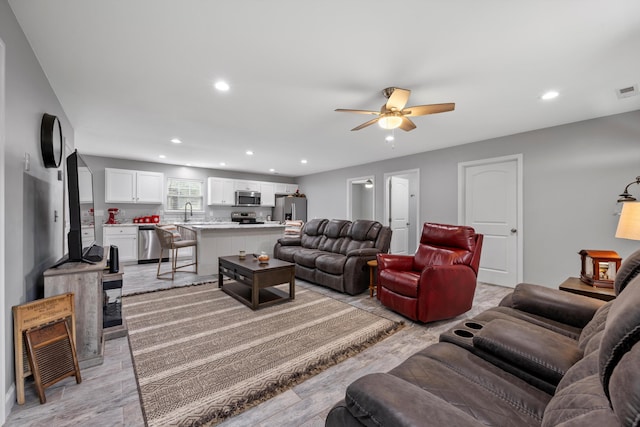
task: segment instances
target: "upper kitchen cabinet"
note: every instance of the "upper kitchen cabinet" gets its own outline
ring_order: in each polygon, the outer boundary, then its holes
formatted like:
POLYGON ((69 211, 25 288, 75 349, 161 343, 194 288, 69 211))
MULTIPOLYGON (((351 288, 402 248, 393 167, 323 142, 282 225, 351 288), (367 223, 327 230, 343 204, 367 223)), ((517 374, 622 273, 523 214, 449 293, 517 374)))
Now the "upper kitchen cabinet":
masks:
POLYGON ((136 203, 159 204, 163 204, 164 174, 155 172, 128 170, 105 168, 105 203, 136 203))
POLYGON ((275 193, 278 194, 291 194, 295 193, 298 189, 298 185, 296 184, 280 183, 276 183, 275 186, 275 193))
POLYGON ((261 202, 261 206, 274 207, 275 205, 275 184, 268 182, 261 182, 260 184, 261 202))
POLYGON ((255 181, 243 180, 235 180, 235 190, 240 191, 252 191, 259 192, 260 190, 260 182, 255 181))
POLYGON ((208 180, 208 205, 224 205, 233 206, 235 199, 235 181, 232 179, 209 177, 208 180))

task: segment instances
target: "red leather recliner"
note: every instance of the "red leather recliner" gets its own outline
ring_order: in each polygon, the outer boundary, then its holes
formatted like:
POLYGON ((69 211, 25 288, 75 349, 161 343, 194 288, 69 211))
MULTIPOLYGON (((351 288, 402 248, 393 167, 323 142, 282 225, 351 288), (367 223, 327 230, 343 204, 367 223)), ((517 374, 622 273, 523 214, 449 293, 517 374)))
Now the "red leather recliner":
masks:
POLYGON ((451 318, 466 312, 471 308, 474 295, 482 245, 483 235, 477 234, 472 227, 428 223, 424 223, 419 246, 414 256, 385 254, 377 254, 378 273, 377 296, 383 305, 413 320, 427 322, 451 318))

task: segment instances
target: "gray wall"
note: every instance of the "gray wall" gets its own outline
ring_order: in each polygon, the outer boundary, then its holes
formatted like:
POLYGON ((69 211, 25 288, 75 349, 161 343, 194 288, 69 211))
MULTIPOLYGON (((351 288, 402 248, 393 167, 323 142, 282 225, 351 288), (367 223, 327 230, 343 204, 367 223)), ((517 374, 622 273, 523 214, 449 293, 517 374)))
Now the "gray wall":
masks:
MULTIPOLYGON (((104 168, 112 168, 158 172, 164 173, 166 190, 166 178, 177 178, 196 179, 204 181, 205 201, 206 205, 207 178, 212 176, 226 178, 288 183, 294 183, 293 178, 274 175, 254 174, 224 170, 210 169, 180 166, 158 163, 84 155, 80 153, 92 172, 94 183, 94 208, 96 212, 96 226, 97 242, 102 244, 102 226, 108 218, 107 208, 118 208, 125 211, 118 219, 124 222, 131 222, 134 217, 154 214, 158 214, 165 220, 179 220, 184 216, 177 213, 164 213, 163 205, 147 204, 105 203, 105 179, 104 168)), ((233 207, 207 206, 205 214, 194 212, 193 220, 201 220, 215 218, 225 218, 229 220, 232 211, 255 211, 257 216, 263 219, 268 215, 272 215, 272 208, 233 207)))
MULTIPOLYGON (((614 237, 617 221, 615 214, 617 196, 640 172, 640 111, 627 113, 458 146, 299 178, 299 185, 304 189, 309 201, 309 217, 344 218, 347 210, 340 201, 346 199, 345 184, 348 178, 375 174, 376 182, 382 182, 383 173, 420 168, 420 222, 457 223, 457 164, 462 162, 522 153, 524 158, 524 227, 522 227, 524 242, 524 280, 556 287, 567 277, 579 274, 579 257, 576 253, 581 249, 615 249, 623 258, 639 247, 640 243, 614 237)), ((376 185, 376 219, 383 220, 383 187, 376 185)), ((635 196, 640 196, 640 186, 634 186, 631 190, 635 196)))
POLYGON ((62 221, 53 222, 53 210, 62 208, 62 183, 57 180, 57 170, 44 168, 40 152, 40 125, 43 112, 59 116, 68 145, 74 147, 73 130, 15 17, 6 0, 1 0, 0 5, 0 38, 6 46, 6 68, 5 78, 6 98, 4 170, 5 176, 3 194, 5 205, 5 261, 3 302, 5 309, 5 337, 7 341, 5 357, 6 381, 2 386, 8 391, 14 380, 11 307, 37 298, 42 291, 42 272, 62 255, 61 237, 62 233, 62 221), (30 170, 25 172, 25 154, 30 155, 30 170))

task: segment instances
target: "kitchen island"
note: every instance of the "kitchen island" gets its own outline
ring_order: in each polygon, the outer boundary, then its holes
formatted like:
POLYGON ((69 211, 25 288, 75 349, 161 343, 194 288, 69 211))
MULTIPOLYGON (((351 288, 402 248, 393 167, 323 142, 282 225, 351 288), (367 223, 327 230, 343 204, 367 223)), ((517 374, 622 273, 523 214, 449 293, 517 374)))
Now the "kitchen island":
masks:
POLYGON ((279 238, 283 237, 285 225, 272 223, 262 224, 216 223, 204 224, 185 224, 196 231, 197 239, 198 275, 211 275, 218 274, 218 257, 237 254, 242 250, 246 251, 248 258, 263 251, 272 256, 274 246, 279 238))

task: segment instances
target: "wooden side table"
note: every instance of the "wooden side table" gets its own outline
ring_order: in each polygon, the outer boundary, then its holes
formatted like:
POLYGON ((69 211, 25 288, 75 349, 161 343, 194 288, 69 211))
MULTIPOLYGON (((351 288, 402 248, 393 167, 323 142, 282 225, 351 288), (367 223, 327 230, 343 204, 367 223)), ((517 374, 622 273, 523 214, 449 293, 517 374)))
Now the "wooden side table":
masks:
POLYGON ((570 277, 559 286, 559 289, 565 291, 594 298, 600 299, 605 301, 609 301, 615 298, 616 296, 614 289, 610 288, 600 288, 589 285, 583 282, 578 278, 574 277, 570 277))
POLYGON ((370 279, 369 290, 371 299, 374 296, 376 287, 375 280, 375 270, 377 267, 377 260, 371 260, 367 262, 368 267, 369 265, 370 279))

